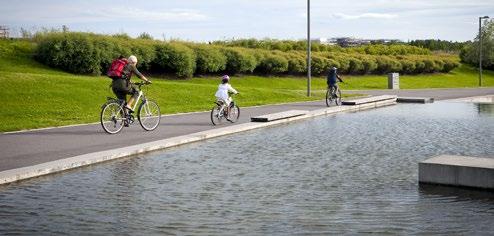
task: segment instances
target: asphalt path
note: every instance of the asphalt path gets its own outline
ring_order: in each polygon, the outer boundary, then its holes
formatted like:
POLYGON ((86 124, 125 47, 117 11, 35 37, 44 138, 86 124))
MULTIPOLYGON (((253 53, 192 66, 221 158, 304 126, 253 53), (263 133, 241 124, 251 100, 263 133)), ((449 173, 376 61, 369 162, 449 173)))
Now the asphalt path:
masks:
MULTIPOLYGON (((118 148, 184 135, 231 125, 228 121, 216 127, 211 124, 209 111, 203 112, 163 116, 159 127, 154 131, 144 131, 136 121, 131 127, 125 128, 119 133, 115 135, 110 135, 104 132, 99 123, 46 129, 35 130, 0 134, 0 171, 7 170, 39 164, 84 154, 118 148)), ((484 88, 480 89, 437 89, 415 90, 382 90, 360 91, 343 91, 343 93, 354 93, 376 95, 388 94, 403 97, 431 97, 438 100, 487 95, 494 95, 494 88, 484 88)), ((243 123, 250 122, 250 117, 290 110, 313 110, 326 108, 324 100, 310 102, 304 102, 243 108, 239 103, 241 111, 240 118, 237 123, 243 123)))

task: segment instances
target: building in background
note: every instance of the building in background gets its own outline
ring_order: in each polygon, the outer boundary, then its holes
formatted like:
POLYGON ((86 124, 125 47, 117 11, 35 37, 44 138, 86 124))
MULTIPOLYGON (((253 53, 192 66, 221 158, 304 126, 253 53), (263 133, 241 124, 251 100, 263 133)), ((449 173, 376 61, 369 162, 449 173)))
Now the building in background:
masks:
POLYGON ((374 44, 385 44, 402 43, 402 41, 397 39, 362 39, 351 37, 342 37, 328 38, 320 37, 322 38, 317 38, 310 40, 314 43, 318 43, 328 45, 338 45, 342 47, 352 47, 365 45, 374 44))

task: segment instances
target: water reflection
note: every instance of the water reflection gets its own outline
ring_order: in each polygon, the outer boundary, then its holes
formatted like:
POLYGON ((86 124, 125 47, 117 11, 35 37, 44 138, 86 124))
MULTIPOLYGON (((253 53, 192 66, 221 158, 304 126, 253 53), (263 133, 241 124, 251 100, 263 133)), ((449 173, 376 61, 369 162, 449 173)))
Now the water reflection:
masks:
POLYGON ((447 186, 432 184, 419 184, 419 194, 421 198, 433 198, 437 197, 439 198, 452 197, 459 201, 482 201, 488 203, 493 204, 491 209, 494 209, 494 190, 484 190, 472 188, 466 188, 447 186))
POLYGON ((494 116, 494 104, 485 104, 479 103, 481 104, 475 104, 477 108, 478 113, 481 115, 492 116, 494 116))

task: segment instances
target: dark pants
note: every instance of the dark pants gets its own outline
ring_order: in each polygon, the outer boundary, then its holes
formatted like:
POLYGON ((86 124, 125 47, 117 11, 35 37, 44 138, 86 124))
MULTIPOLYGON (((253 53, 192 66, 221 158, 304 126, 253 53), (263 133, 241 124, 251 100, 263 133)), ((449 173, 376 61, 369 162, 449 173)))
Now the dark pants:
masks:
POLYGON ((139 92, 138 87, 124 79, 114 79, 112 82, 112 91, 114 92, 118 99, 125 100, 126 100, 126 95, 129 94, 135 99, 137 99, 139 92))

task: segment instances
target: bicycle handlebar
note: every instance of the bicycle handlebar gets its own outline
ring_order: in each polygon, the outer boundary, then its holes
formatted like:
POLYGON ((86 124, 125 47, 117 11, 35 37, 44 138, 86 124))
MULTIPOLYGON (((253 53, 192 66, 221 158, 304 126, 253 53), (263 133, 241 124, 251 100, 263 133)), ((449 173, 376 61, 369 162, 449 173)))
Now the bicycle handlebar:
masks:
POLYGON ((148 85, 152 83, 150 82, 151 81, 147 82, 141 81, 143 82, 138 82, 133 84, 139 86, 139 88, 144 85, 148 85))

